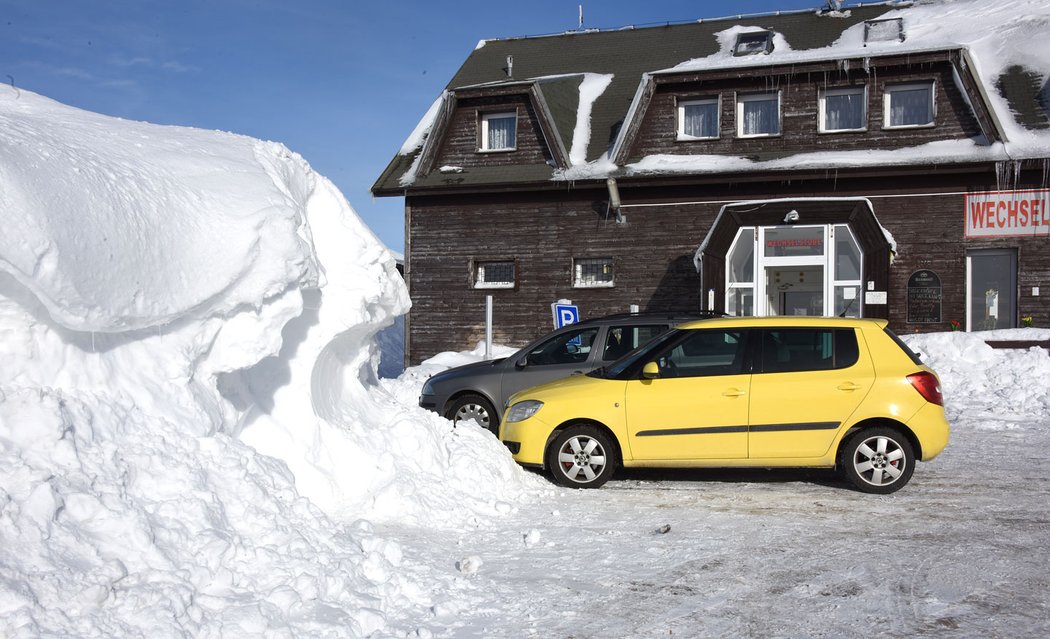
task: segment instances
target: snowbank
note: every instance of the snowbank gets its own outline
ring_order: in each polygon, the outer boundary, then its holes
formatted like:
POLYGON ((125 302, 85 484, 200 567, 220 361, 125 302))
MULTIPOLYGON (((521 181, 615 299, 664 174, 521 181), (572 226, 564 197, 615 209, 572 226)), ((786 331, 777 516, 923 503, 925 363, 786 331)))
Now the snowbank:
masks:
POLYGON ((376 534, 369 520, 428 526, 467 526, 487 514, 509 511, 529 481, 494 438, 477 428, 451 429, 446 419, 400 404, 377 388, 378 350, 372 336, 409 306, 394 260, 328 180, 314 173, 303 159, 280 145, 231 134, 124 121, 73 109, 25 91, 0 91, 0 203, 6 223, 0 244, 0 636, 365 636, 377 631, 406 635, 434 601, 426 573, 405 568, 399 545, 376 534))
POLYGON ((1035 347, 1028 349, 992 349, 985 340, 1050 340, 1050 329, 1006 329, 981 332, 955 332, 906 335, 902 337, 941 378, 947 415, 951 422, 963 417, 981 420, 981 428, 1023 428, 1045 422, 1050 409, 1050 361, 1046 349, 1035 347))

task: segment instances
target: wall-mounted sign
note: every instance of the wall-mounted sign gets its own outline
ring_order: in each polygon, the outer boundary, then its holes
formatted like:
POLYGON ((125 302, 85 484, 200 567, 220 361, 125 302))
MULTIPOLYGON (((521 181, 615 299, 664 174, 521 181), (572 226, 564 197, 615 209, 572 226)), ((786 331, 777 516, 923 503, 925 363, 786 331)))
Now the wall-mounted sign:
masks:
POLYGON ((809 227, 770 227, 765 229, 764 234, 765 241, 764 250, 765 257, 820 256, 824 254, 824 228, 821 226, 809 227))
POLYGON ((933 271, 924 269, 914 272, 909 279, 907 285, 907 323, 940 323, 942 319, 942 307, 943 291, 940 277, 933 271))
POLYGON ((1039 236, 1050 237, 1050 190, 1017 190, 1011 191, 980 192, 967 194, 965 200, 965 236, 969 238, 983 237, 1039 236))

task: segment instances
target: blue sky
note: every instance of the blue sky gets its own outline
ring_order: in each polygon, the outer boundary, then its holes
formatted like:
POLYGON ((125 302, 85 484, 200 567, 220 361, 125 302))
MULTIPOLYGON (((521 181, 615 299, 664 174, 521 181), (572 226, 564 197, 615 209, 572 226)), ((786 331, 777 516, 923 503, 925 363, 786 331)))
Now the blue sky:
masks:
MULTIPOLYGON (((124 118, 229 131, 280 142, 304 156, 316 170, 333 180, 373 231, 393 250, 403 251, 403 198, 372 199, 370 187, 441 90, 481 39, 550 34, 578 28, 579 0, 533 0, 521 3, 413 1, 403 2, 368 2, 347 0, 0 0, 0 80, 76 107, 124 118)), ((583 2, 584 27, 597 28, 649 25, 747 13, 819 8, 824 0, 669 0, 665 1, 609 0, 583 2)))

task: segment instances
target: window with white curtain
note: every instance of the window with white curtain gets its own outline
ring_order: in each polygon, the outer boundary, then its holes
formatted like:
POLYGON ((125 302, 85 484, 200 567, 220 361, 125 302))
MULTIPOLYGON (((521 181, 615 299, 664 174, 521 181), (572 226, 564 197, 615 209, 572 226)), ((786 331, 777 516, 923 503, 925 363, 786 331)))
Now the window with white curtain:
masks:
POLYGON ((678 105, 678 140, 711 139, 719 137, 719 102, 717 98, 708 99, 680 101, 678 105))
POLYGON ((934 83, 929 83, 887 86, 884 95, 884 128, 931 126, 934 122, 935 114, 934 89, 934 83))
POLYGON ((502 113, 487 113, 481 115, 481 132, 480 149, 485 151, 506 150, 514 150, 516 146, 516 130, 517 116, 516 112, 506 112, 502 113))
POLYGON ((757 137, 774 136, 780 134, 780 93, 750 94, 737 95, 737 106, 738 133, 739 137, 757 137))
POLYGON ((819 104, 819 120, 821 132, 862 131, 867 128, 866 99, 866 90, 863 86, 854 88, 824 90, 820 95, 819 104))

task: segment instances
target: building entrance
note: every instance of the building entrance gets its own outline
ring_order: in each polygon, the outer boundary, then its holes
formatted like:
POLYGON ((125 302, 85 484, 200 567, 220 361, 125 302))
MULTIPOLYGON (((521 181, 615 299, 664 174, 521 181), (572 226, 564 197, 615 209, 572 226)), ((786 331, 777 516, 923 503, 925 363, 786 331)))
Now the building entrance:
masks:
POLYGON ((861 316, 861 290, 863 253, 847 224, 824 224, 820 225, 788 225, 741 227, 727 255, 726 312, 736 315, 804 315, 819 316, 830 315, 861 316))

